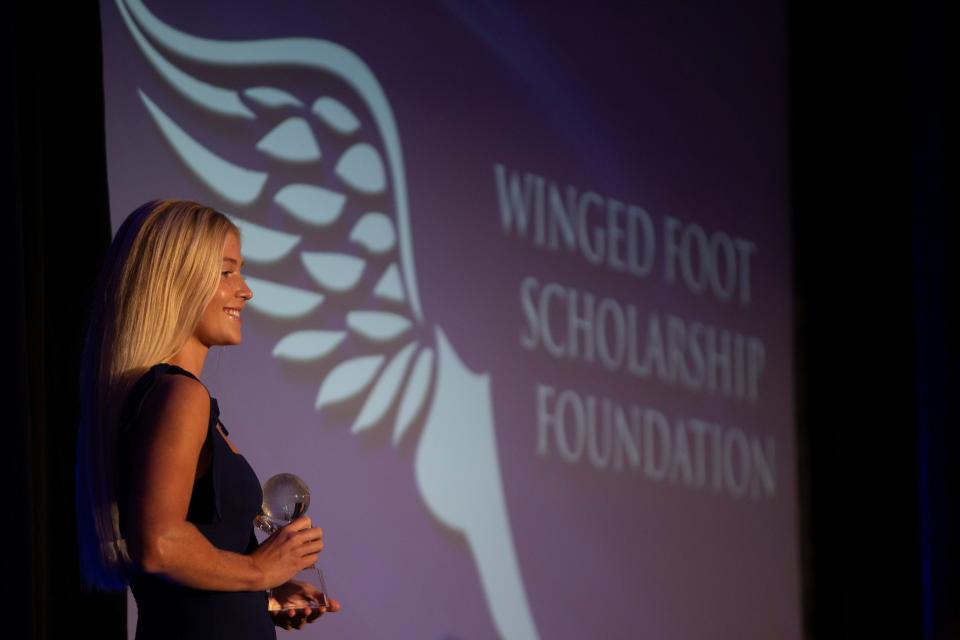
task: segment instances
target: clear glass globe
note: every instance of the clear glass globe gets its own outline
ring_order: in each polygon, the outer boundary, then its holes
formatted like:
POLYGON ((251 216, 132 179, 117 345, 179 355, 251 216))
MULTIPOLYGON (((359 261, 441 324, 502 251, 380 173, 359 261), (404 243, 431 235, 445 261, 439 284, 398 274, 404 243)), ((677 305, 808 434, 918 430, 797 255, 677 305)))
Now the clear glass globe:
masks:
POLYGON ((301 516, 306 512, 310 504, 310 490, 306 483, 297 475, 288 473, 281 473, 269 478, 263 486, 262 513, 257 524, 269 534, 301 516))

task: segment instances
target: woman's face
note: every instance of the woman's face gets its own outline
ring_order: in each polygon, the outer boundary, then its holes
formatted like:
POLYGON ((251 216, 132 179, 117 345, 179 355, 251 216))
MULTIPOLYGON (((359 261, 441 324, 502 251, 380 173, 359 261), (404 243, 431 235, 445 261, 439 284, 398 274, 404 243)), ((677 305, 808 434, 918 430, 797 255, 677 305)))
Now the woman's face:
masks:
POLYGON ((197 340, 207 347, 218 345, 233 345, 240 344, 242 340, 241 323, 241 313, 245 304, 253 295, 241 274, 242 262, 239 238, 232 232, 227 234, 224 245, 223 260, 218 288, 199 321, 194 335, 197 340))

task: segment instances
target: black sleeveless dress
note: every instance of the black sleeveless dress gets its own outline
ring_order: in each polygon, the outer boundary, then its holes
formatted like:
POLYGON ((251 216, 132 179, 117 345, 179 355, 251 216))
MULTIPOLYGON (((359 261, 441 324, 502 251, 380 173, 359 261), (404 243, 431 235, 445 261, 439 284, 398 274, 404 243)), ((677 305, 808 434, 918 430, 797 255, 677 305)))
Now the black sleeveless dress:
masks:
MULTIPOLYGON (((267 592, 227 592, 193 589, 147 574, 131 576, 130 585, 138 607, 137 640, 171 639, 198 640, 276 640, 275 628, 267 609, 267 592)), ((219 409, 216 399, 211 397, 207 439, 212 445, 212 462, 204 475, 195 481, 187 517, 214 546, 227 551, 248 554, 257 547, 252 520, 260 511, 262 492, 257 477, 243 456, 234 453, 218 431, 219 409)), ((121 411, 119 489, 118 498, 121 534, 126 536, 126 493, 130 485, 131 437, 137 428, 142 403, 161 375, 184 375, 197 379, 191 373, 177 366, 163 363, 156 365, 140 378, 131 390, 121 411)))

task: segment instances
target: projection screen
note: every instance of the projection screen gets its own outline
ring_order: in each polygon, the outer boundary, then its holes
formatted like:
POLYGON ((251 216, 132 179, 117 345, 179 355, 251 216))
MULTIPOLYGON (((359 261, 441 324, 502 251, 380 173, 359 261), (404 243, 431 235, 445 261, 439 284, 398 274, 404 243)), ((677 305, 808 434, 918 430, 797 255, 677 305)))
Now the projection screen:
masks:
POLYGON ((628 9, 575 3, 443 2, 181 2, 101 1, 109 186, 113 228, 135 207, 154 198, 187 198, 214 205, 241 227, 246 279, 255 294, 244 313, 243 345, 212 350, 203 375, 235 443, 263 481, 281 471, 300 474, 312 488, 311 516, 326 532, 320 564, 342 609, 299 632, 302 638, 800 638, 800 622, 787 165, 785 8, 781 2, 731 5, 661 2, 628 9))

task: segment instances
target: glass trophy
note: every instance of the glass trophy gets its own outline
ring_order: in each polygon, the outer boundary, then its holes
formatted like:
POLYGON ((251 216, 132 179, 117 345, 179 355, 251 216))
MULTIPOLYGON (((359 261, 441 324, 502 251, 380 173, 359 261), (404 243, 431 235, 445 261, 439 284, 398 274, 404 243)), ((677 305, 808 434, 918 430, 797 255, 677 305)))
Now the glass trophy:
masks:
MULTIPOLYGON (((305 514, 310 504, 310 492, 306 483, 299 477, 293 474, 283 473, 270 477, 263 486, 263 500, 260 514, 255 519, 255 526, 268 537, 287 524, 305 514)), ((298 609, 306 607, 329 606, 328 592, 322 571, 315 565, 302 571, 293 579, 312 583, 321 593, 320 602, 311 601, 282 605, 281 609, 298 609)))

